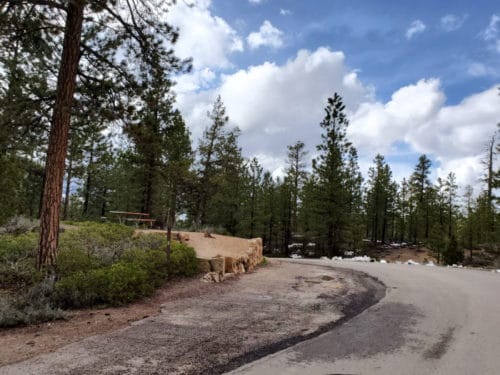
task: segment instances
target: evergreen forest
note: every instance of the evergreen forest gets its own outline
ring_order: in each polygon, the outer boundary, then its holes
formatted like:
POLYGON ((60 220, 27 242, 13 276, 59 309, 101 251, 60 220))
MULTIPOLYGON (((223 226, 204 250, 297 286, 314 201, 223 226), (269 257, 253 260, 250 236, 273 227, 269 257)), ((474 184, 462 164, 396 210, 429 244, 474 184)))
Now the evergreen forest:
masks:
POLYGON ((201 139, 192 139, 190 127, 175 104, 175 76, 190 71, 193 61, 180 59, 173 53, 179 31, 161 20, 169 5, 146 0, 124 1, 3 1, 0 8, 0 227, 22 217, 40 221, 39 266, 54 262, 60 221, 112 221, 111 210, 146 213, 155 220, 154 227, 204 231, 248 238, 261 237, 267 256, 288 256, 297 253, 307 256, 335 256, 376 246, 405 243, 430 248, 440 263, 453 264, 472 258, 475 250, 500 251, 500 214, 499 207, 500 169, 495 157, 500 151, 497 132, 483 142, 483 180, 475 186, 459 186, 454 172, 433 182, 431 155, 421 155, 414 163, 414 171, 401 181, 396 181, 389 163, 382 154, 375 155, 367 175, 363 176, 358 163, 358 150, 348 137, 349 120, 341 93, 332 87, 330 97, 322 104, 325 113, 311 126, 321 127, 322 136, 317 145, 307 145, 300 139, 283 150, 284 173, 278 176, 264 169, 257 158, 247 158, 239 143, 241 131, 232 124, 222 96, 217 97, 206 115, 206 126, 201 139))

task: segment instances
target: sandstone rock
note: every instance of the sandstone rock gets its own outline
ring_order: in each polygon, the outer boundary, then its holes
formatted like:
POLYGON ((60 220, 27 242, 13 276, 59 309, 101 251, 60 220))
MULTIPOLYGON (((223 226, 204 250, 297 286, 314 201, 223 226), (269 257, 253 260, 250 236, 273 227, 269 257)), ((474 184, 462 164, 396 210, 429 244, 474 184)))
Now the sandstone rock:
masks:
POLYGON ((206 273, 202 278, 201 281, 209 283, 210 282, 218 283, 224 280, 220 273, 214 272, 208 272, 210 273, 206 273))
POLYGON ((225 272, 225 261, 224 257, 220 256, 218 256, 209 260, 211 268, 212 273, 213 272, 217 272, 222 274, 222 276, 225 272))
POLYGON ((229 257, 225 257, 225 272, 228 273, 232 273, 236 272, 237 262, 235 258, 229 257))

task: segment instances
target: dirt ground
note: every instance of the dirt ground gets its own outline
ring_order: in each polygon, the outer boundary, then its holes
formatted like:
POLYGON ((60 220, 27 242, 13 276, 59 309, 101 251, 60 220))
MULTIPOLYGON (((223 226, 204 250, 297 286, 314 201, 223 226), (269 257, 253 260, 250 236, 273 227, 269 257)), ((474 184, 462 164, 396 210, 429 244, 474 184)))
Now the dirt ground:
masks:
POLYGON ((424 248, 407 248, 391 249, 382 251, 376 256, 380 259, 384 259, 390 262, 397 262, 395 261, 405 262, 409 260, 412 260, 419 263, 426 263, 431 261, 437 263, 436 259, 430 252, 430 251, 424 248))
POLYGON ((126 308, 97 310, 76 311, 71 321, 0 331, 2 365, 11 364, 0 368, 1 374, 89 374, 122 374, 126 373, 171 374, 210 374, 221 373, 325 331, 347 316, 356 314, 383 296, 385 290, 381 284, 364 274, 348 270, 336 270, 319 266, 308 266, 276 260, 254 272, 234 277, 221 284, 206 284, 196 279, 171 283, 158 291, 154 297, 126 308))
MULTIPOLYGON (((210 237, 206 237, 205 233, 197 232, 180 232, 181 234, 189 236, 189 240, 185 242, 194 248, 199 258, 208 259, 215 257, 219 255, 232 257, 236 258, 240 255, 246 254, 249 247, 249 243, 248 239, 227 236, 216 234, 211 234, 210 237)), ((158 233, 165 234, 165 231, 161 230, 137 230, 137 232, 144 233, 158 233)), ((174 235, 179 232, 174 231, 174 235)))

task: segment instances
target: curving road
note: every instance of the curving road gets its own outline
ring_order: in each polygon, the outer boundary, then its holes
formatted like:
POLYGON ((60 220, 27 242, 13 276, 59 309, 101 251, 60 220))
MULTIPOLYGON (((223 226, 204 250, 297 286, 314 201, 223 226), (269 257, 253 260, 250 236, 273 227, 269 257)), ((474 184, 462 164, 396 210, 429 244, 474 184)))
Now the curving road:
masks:
POLYGON ((467 374, 500 375, 500 273, 477 270, 389 264, 291 260, 296 262, 354 269, 365 272, 381 280, 387 287, 387 295, 377 304, 345 323, 322 335, 246 365, 232 372, 234 374, 319 374, 323 375, 372 374, 467 374))

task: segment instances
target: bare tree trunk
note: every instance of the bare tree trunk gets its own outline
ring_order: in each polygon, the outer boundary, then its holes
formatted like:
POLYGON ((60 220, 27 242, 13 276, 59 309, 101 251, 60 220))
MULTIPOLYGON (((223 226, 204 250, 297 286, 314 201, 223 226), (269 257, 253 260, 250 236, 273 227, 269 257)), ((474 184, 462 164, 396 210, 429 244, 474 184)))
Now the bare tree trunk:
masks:
POLYGON ((64 172, 73 99, 76 83, 76 78, 80 52, 80 44, 85 4, 85 0, 76 0, 68 2, 63 48, 58 77, 56 99, 53 111, 51 129, 47 154, 45 180, 42 202, 39 245, 36 266, 39 270, 44 266, 54 267, 57 253, 60 212, 64 172))

